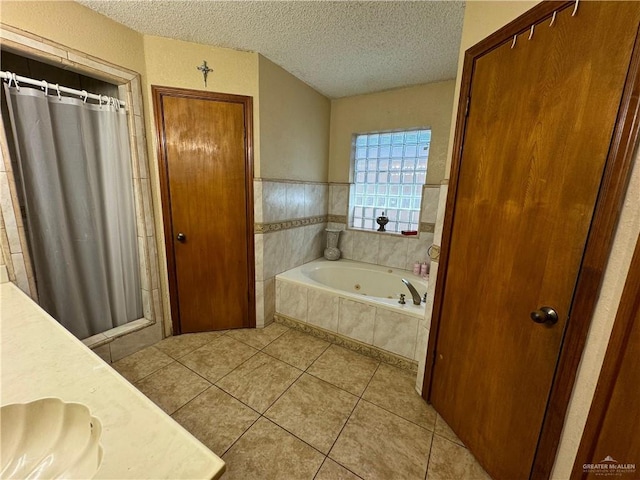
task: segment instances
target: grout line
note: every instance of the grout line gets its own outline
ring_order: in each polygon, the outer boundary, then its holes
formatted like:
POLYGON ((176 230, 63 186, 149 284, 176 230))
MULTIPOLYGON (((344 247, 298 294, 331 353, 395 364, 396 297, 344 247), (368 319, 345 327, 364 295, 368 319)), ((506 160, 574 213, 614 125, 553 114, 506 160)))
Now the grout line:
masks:
POLYGON ((434 432, 432 432, 431 440, 430 444, 429 453, 427 458, 427 462, 425 474, 425 480, 427 480, 429 471, 429 469, 433 447, 433 443, 435 432, 435 425, 434 428, 434 432))
POLYGON ((230 451, 233 447, 250 429, 259 421, 262 416, 260 413, 257 419, 240 435, 238 437, 224 452, 218 456, 222 459, 223 456, 230 451))

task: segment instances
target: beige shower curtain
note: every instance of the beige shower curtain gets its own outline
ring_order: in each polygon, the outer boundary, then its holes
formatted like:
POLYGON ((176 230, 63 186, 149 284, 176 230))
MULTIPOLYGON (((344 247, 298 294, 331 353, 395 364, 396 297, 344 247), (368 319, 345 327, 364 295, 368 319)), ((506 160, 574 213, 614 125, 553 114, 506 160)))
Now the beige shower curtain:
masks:
POLYGON ((142 308, 133 193, 126 113, 117 107, 86 104, 79 99, 46 95, 37 89, 8 87, 5 83, 5 90, 15 145, 27 221, 27 228, 40 305, 78 338, 85 338, 142 317, 142 308))

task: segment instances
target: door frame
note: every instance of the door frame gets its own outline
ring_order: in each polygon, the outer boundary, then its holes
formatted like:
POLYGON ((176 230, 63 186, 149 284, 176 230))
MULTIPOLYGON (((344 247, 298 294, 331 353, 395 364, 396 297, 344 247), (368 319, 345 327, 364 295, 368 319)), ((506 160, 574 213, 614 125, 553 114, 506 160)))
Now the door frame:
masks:
MULTIPOLYGON (((640 124, 640 37, 636 34, 632 55, 591 224, 577 280, 571 307, 564 334, 532 468, 530 478, 548 478, 552 471, 579 364, 598 297, 620 212, 629 180, 640 124)), ((437 345, 441 320, 458 186, 473 73, 476 60, 507 42, 512 42, 514 36, 528 32, 531 26, 540 22, 550 22, 553 13, 574 6, 576 1, 546 1, 537 5, 465 52, 452 157, 452 162, 443 228, 440 259, 435 291, 431 327, 427 352, 422 397, 430 403, 437 345)))
POLYGON ((582 467, 583 463, 592 463, 594 453, 599 437, 601 428, 606 416, 610 400, 614 390, 634 325, 640 314, 640 237, 638 237, 614 323, 611 335, 591 406, 571 475, 571 480, 577 480, 587 478, 589 474, 583 472, 582 467))
POLYGON ((170 304, 173 335, 181 334, 180 314, 177 278, 171 209, 171 200, 166 149, 166 143, 164 133, 164 117, 162 105, 163 96, 192 99, 207 100, 242 104, 244 113, 245 142, 245 190, 246 206, 245 219, 247 227, 247 271, 249 290, 248 294, 249 310, 249 327, 254 328, 256 323, 255 290, 254 210, 253 193, 253 106, 252 97, 247 96, 152 85, 152 92, 154 112, 159 176, 164 230, 170 304))

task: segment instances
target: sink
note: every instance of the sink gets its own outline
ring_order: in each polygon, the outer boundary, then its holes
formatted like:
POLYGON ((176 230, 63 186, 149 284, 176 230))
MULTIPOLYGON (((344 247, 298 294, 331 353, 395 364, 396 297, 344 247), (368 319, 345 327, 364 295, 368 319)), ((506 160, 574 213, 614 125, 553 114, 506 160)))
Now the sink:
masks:
POLYGON ((99 442, 102 429, 99 420, 91 415, 87 406, 77 403, 68 403, 56 398, 44 398, 29 403, 8 405, 0 407, 0 479, 28 479, 54 478, 85 479, 92 478, 101 464, 103 452, 99 442))

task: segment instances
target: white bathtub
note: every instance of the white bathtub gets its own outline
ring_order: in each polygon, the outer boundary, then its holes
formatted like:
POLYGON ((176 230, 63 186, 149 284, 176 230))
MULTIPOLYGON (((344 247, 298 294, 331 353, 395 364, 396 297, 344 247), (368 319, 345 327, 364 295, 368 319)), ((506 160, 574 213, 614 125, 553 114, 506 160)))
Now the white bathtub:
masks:
POLYGON ((427 282, 407 271, 347 260, 331 261, 319 259, 283 273, 276 276, 276 313, 305 322, 416 361, 416 346, 419 322, 424 318, 424 303, 418 306, 413 304, 412 297, 408 289, 402 282, 402 278, 409 280, 422 297, 427 289, 427 282), (405 294, 405 304, 401 306, 398 302, 401 293, 405 294))

